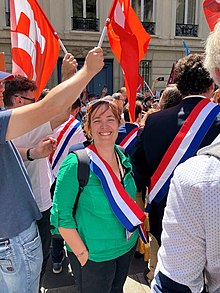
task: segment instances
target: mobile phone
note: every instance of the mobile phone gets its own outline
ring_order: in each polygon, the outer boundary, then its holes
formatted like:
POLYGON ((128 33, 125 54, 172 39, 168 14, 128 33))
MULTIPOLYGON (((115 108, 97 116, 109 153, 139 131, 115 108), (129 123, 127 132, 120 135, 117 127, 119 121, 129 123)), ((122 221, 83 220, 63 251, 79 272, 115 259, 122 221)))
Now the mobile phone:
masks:
POLYGON ((157 80, 160 81, 164 81, 164 77, 158 77, 157 80))

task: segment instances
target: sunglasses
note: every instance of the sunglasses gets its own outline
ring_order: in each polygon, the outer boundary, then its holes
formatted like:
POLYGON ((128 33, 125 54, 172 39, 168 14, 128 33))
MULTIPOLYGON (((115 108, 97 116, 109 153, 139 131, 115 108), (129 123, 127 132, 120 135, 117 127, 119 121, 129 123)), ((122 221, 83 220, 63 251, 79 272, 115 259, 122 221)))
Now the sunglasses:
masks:
POLYGON ((31 103, 35 103, 35 99, 33 99, 17 94, 14 95, 15 97, 19 97, 25 100, 27 100, 31 102, 31 103))
POLYGON ((97 99, 92 101, 88 103, 88 106, 94 105, 98 103, 107 102, 113 102, 113 99, 109 97, 105 97, 103 98, 97 99))

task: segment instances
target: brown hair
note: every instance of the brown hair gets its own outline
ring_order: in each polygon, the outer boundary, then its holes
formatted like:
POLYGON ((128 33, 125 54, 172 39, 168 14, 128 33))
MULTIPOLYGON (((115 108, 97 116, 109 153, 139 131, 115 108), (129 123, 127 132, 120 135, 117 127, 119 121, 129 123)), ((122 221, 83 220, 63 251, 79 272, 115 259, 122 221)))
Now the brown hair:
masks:
POLYGON ((16 76, 15 76, 13 80, 9 80, 5 82, 5 90, 3 94, 4 98, 4 103, 6 107, 10 107, 13 106, 13 99, 12 97, 16 94, 23 94, 24 92, 31 91, 36 91, 37 87, 35 81, 29 79, 23 76, 18 75, 16 76))
POLYGON ((91 139, 92 138, 91 133, 91 118, 93 114, 97 112, 100 107, 104 105, 105 107, 105 109, 102 114, 106 112, 107 110, 111 110, 117 121, 120 126, 120 122, 121 118, 119 109, 117 105, 113 102, 107 99, 103 98, 103 99, 96 100, 90 103, 88 103, 84 124, 84 131, 85 131, 87 136, 91 139))

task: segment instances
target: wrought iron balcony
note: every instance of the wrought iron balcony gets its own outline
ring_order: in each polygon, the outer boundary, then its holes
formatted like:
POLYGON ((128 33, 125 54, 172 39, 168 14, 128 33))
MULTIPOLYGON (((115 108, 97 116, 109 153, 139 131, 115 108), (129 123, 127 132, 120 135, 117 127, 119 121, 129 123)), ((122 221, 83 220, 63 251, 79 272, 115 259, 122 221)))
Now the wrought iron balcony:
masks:
POLYGON ((190 24, 176 24, 176 36, 185 36, 194 37, 198 37, 198 25, 190 24))
POLYGON ((77 17, 72 17, 72 30, 89 31, 99 31, 99 19, 80 18, 77 17))
POLYGON ((142 22, 142 24, 146 31, 151 35, 155 35, 155 23, 153 22, 142 22))

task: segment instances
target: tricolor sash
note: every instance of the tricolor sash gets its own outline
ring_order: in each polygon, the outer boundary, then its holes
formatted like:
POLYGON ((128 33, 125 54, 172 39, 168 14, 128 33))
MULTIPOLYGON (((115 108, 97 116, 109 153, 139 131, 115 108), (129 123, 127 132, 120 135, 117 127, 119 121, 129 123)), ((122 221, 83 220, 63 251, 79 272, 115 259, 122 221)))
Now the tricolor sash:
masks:
POLYGON ((130 153, 138 139, 138 132, 140 128, 141 127, 137 127, 132 130, 132 131, 127 134, 125 138, 121 141, 120 146, 122 146, 128 154, 130 153))
MULTIPOLYGON (((108 163, 98 154, 94 144, 92 144, 85 148, 89 158, 90 162, 90 168, 96 175, 99 178, 107 198, 111 208, 113 212, 119 221, 125 228, 127 231, 132 232, 141 225, 146 217, 144 213, 129 195, 117 177, 108 163)), ((145 231, 142 231, 145 237, 146 242, 146 235, 145 231)))
POLYGON ((52 171, 55 168, 64 151, 70 140, 73 135, 81 124, 78 120, 73 117, 68 121, 58 136, 57 141, 57 146, 56 150, 52 152, 49 158, 49 160, 52 166, 52 171), (70 126, 73 126, 71 130, 69 131, 70 126))
POLYGON ((220 106, 212 102, 208 99, 204 97, 195 107, 187 118, 171 144, 162 159, 158 167, 155 172, 151 178, 149 189, 149 202, 150 204, 153 200, 159 203, 164 197, 167 193, 169 189, 170 181, 173 175, 173 173, 178 164, 182 163, 195 154, 198 148, 209 129, 213 123, 216 117, 220 111, 220 106))

